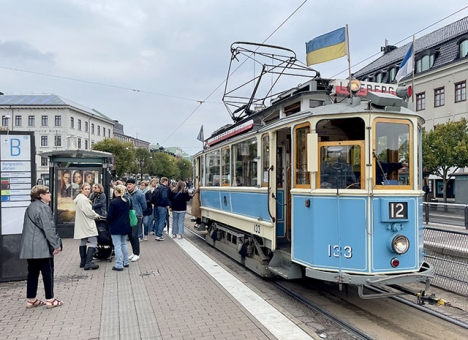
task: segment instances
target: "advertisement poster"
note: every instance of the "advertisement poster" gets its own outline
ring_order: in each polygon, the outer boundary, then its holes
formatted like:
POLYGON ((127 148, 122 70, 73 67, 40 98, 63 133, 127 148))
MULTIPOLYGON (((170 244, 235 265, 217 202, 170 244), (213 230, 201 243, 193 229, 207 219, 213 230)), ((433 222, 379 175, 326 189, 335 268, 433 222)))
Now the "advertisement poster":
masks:
POLYGON ((75 204, 73 200, 80 192, 80 187, 84 182, 88 182, 91 186, 95 183, 101 183, 101 171, 92 169, 82 169, 84 168, 76 169, 67 168, 65 169, 58 169, 56 176, 57 182, 55 188, 56 205, 57 219, 57 224, 73 224, 75 217, 75 204))

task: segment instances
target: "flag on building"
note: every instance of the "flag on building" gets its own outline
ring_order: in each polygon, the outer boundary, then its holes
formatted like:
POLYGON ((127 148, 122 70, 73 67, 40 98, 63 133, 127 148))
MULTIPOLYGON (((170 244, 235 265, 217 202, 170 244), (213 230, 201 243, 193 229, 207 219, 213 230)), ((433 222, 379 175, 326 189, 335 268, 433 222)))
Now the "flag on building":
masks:
POLYGON ((202 125, 198 135, 197 138, 197 140, 202 141, 200 142, 204 143, 204 138, 203 125, 202 125))
POLYGON ((339 58, 347 54, 347 48, 346 29, 347 28, 343 27, 336 30, 317 37, 310 41, 306 43, 306 58, 307 66, 322 63, 331 60, 339 58))
POLYGON ((412 74, 413 68, 413 43, 411 43, 407 52, 405 56, 395 77, 396 81, 398 82, 403 78, 409 74, 412 74))

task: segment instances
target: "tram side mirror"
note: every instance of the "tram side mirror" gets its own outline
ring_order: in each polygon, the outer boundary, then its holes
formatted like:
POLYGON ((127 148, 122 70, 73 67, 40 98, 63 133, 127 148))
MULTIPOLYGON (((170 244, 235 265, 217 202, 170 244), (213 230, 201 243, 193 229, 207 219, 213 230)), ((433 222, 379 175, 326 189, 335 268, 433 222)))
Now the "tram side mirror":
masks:
POLYGON ((318 134, 316 133, 309 133, 307 136, 307 170, 310 172, 318 172, 318 134))

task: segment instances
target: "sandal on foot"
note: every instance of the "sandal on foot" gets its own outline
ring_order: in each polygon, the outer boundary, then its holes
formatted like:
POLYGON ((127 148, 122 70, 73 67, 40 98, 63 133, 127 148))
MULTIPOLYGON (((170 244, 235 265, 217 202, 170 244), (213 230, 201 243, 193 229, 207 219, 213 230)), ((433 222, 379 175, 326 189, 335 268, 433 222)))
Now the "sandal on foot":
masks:
POLYGON ((63 302, 59 300, 54 298, 53 300, 46 300, 46 307, 49 308, 53 308, 58 307, 63 305, 63 302))
POLYGON ((29 301, 28 299, 26 307, 29 308, 37 307, 39 306, 43 306, 47 304, 45 302, 38 299, 33 300, 35 301, 29 301))

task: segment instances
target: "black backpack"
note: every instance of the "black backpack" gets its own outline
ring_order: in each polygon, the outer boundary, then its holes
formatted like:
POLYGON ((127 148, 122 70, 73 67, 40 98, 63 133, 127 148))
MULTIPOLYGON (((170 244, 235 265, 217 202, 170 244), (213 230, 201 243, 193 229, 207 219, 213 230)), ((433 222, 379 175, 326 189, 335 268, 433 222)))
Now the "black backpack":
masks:
POLYGON ((156 207, 161 203, 161 196, 159 187, 155 188, 152 194, 152 196, 151 200, 152 204, 156 207))

